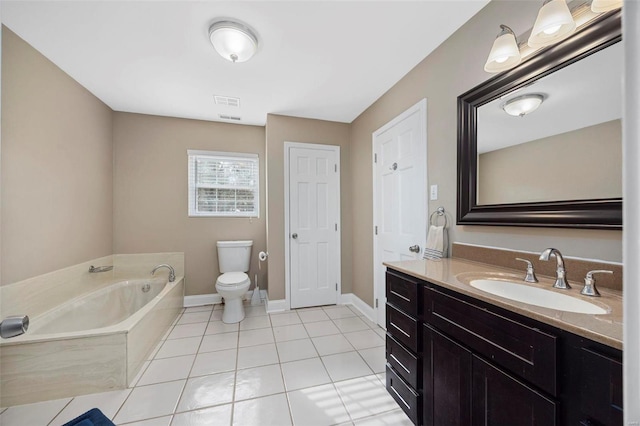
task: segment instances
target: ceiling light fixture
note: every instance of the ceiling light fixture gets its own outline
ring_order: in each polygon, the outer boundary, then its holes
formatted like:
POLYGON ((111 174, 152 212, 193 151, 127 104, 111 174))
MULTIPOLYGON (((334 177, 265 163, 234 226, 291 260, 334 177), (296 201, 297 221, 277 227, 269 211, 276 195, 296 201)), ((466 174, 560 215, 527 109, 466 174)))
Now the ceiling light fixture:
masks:
POLYGON ((545 98, 544 94, 526 94, 511 99, 502 104, 501 107, 507 114, 518 117, 522 117, 536 110, 541 105, 545 98))
POLYGON ((516 37, 513 31, 507 25, 500 25, 501 31, 497 36, 494 42, 486 63, 484 67, 485 71, 492 73, 503 71, 511 68, 517 65, 521 62, 521 55, 517 43, 516 37))
POLYGON ((528 40, 528 45, 533 48, 540 48, 557 42, 571 35, 576 30, 576 24, 565 0, 545 0, 545 1, 539 12, 530 36, 528 40))
POLYGON ((620 8, 623 6, 623 0, 593 0, 591 4, 591 10, 595 13, 601 13, 606 12, 620 8))
POLYGON ((244 62, 250 59, 256 53, 258 46, 258 40, 255 32, 246 25, 241 23, 229 20, 220 20, 212 24, 209 29, 209 35, 211 43, 217 52, 224 58, 232 62, 244 62))

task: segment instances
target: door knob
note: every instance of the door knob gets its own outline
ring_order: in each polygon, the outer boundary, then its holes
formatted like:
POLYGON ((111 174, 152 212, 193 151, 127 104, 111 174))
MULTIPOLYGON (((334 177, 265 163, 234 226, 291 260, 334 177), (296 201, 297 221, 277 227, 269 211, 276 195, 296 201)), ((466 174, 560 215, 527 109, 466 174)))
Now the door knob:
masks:
POLYGON ((418 245, 412 245, 414 246, 410 246, 409 249, 410 252, 419 253, 420 251, 420 246, 418 245))
POLYGON ((298 238, 298 234, 296 233, 294 233, 290 236, 294 239, 297 239, 298 238))

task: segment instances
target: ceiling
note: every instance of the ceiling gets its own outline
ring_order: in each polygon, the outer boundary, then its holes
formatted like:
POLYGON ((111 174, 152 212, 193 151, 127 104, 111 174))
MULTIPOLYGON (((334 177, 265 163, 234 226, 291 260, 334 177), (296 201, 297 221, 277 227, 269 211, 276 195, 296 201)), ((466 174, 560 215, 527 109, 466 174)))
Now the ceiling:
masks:
POLYGON ((352 121, 486 4, 489 0, 407 1, 73 1, 6 1, 2 0, 2 22, 114 110, 221 122, 220 114, 240 116, 242 124, 265 125, 267 113, 345 122, 352 121), (231 17, 247 23, 257 31, 260 42, 259 52, 248 62, 234 64, 218 56, 208 40, 208 29, 213 19, 231 17), (214 95, 240 97, 240 107, 215 105, 214 95))

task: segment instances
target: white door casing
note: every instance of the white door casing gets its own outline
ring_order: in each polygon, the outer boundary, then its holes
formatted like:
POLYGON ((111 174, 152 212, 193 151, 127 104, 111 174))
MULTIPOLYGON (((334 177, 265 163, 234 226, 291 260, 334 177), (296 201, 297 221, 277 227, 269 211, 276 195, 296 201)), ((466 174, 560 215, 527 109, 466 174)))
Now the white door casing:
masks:
POLYGON ((340 275, 340 152, 338 146, 285 142, 285 225, 286 297, 290 308, 336 304, 341 290, 340 275))
POLYGON ((384 328, 386 319, 385 305, 386 301, 385 266, 381 263, 387 261, 394 261, 420 259, 426 240, 427 210, 427 151, 426 128, 426 99, 425 98, 372 134, 374 159, 373 169, 374 229, 374 307, 378 324, 384 328), (415 246, 420 246, 416 253, 409 248, 416 250, 415 246))

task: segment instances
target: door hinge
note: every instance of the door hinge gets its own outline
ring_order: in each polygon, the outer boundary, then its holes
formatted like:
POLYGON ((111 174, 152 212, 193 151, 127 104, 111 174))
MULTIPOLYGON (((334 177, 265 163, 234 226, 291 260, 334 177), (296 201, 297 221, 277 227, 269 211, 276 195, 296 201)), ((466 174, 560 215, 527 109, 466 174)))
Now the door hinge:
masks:
POLYGON ((334 164, 334 171, 337 172, 337 164, 334 164))
POLYGON ((374 226, 374 231, 375 235, 378 235, 378 226, 374 226))
POLYGON ((377 153, 374 153, 374 163, 377 163, 377 153))
POLYGON ((336 282, 335 287, 336 291, 338 291, 338 285, 336 282))
POLYGON ((339 230, 338 229, 338 225, 339 224, 335 223, 335 231, 339 230))
POLYGON ((375 307, 378 308, 378 300, 376 297, 375 302, 375 307))

